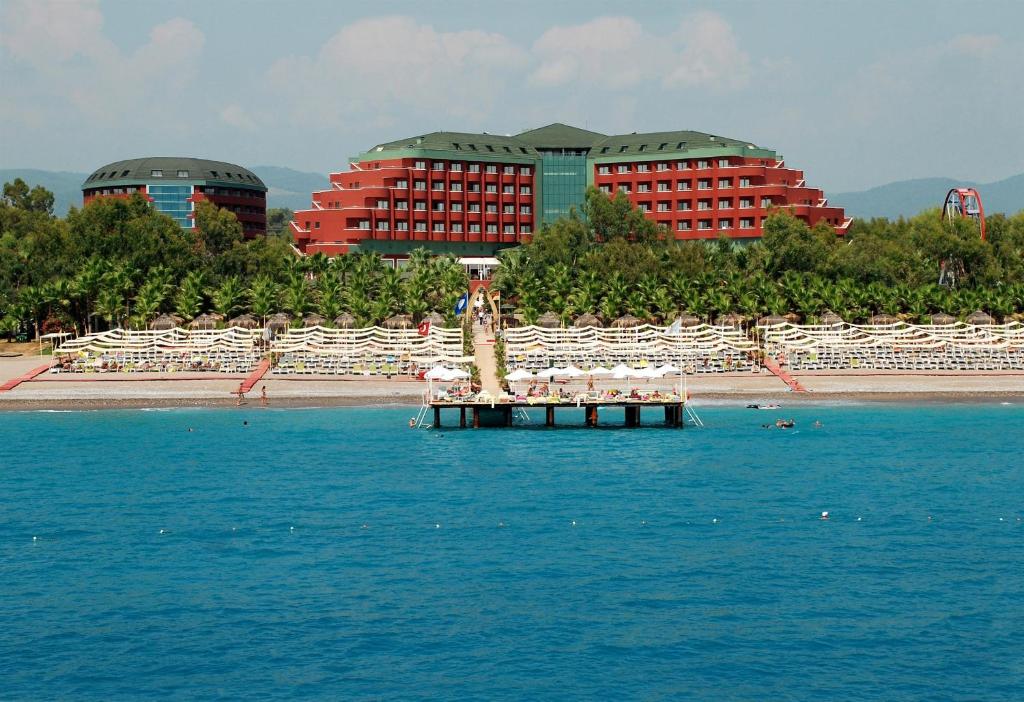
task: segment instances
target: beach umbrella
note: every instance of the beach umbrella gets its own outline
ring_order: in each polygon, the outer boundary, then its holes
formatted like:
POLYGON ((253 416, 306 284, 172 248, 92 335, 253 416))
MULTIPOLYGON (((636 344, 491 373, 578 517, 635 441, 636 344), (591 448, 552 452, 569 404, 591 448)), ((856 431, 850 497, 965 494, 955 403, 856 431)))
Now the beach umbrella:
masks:
POLYGON ((622 379, 630 377, 636 377, 637 371, 623 364, 620 364, 611 369, 612 371, 613 378, 618 379, 622 379))
POLYGON ((773 314, 763 317, 757 321, 760 326, 772 326, 789 323, 789 321, 784 315, 773 314))
POLYGON ((505 376, 506 381, 515 382, 525 380, 533 379, 533 374, 526 370, 522 369, 518 369, 505 376))
POLYGON ((835 313, 831 311, 827 311, 821 316, 820 320, 821 324, 826 325, 831 325, 842 324, 844 321, 840 316, 835 313))
POLYGON ((424 379, 429 380, 441 380, 446 379, 448 375, 452 370, 447 368, 442 365, 437 365, 424 374, 424 379))
POLYGON ((664 364, 666 365, 659 366, 656 370, 663 375, 673 373, 679 373, 681 369, 671 364, 664 364))
POLYGON ((635 377, 642 378, 649 378, 651 379, 660 378, 666 373, 657 368, 647 367, 635 371, 635 377))
POLYGON ((611 327, 619 329, 630 328, 634 328, 643 325, 644 321, 630 314, 626 314, 618 318, 611 323, 611 327))
POLYGON ((557 328, 561 327, 561 321, 560 317, 552 312, 546 312, 536 321, 536 326, 547 328, 557 328))
POLYGON ((228 325, 231 327, 237 327, 247 329, 253 329, 259 327, 259 322, 256 318, 249 314, 244 314, 229 320, 228 325))
POLYGON ((356 324, 356 318, 351 313, 345 312, 334 319, 332 323, 334 328, 343 329, 347 329, 354 328, 356 324))
POLYGON ((537 371, 536 376, 538 378, 550 378, 554 376, 560 369, 552 367, 537 371))
POLYGON ((956 323, 956 318, 950 314, 944 313, 938 313, 931 315, 930 321, 934 325, 948 325, 956 323))
POLYGON ((412 316, 407 314, 397 314, 384 320, 382 326, 388 329, 407 329, 415 327, 412 316))
POLYGON ((798 323, 801 319, 800 315, 794 312, 790 311, 785 316, 786 320, 790 323, 794 324, 798 323))
POLYGON ((977 325, 991 325, 995 323, 995 319, 983 311, 979 310, 970 315, 966 320, 968 324, 977 325))
POLYGON ((166 330, 173 329, 180 326, 182 322, 182 318, 175 315, 164 314, 158 317, 150 324, 150 328, 154 330, 166 330))
POLYGON ((322 315, 316 314, 310 314, 303 318, 303 326, 309 328, 309 327, 324 326, 327 320, 322 315))
POLYGON ((687 313, 680 316, 678 320, 681 326, 685 328, 698 326, 702 323, 702 319, 699 317, 690 313, 687 313))
POLYGON ((873 325, 885 325, 897 323, 899 319, 891 315, 882 313, 873 316, 869 318, 869 323, 873 325))
POLYGON ((445 324, 445 320, 443 316, 437 312, 433 311, 423 317, 423 321, 429 321, 430 325, 434 327, 442 328, 445 324))
POLYGON ((471 377, 471 374, 469 372, 459 369, 453 369, 448 371, 442 379, 445 380, 454 380, 467 379, 471 377))
POLYGON ((268 318, 266 328, 272 332, 278 332, 287 330, 290 324, 291 318, 287 313, 276 313, 268 318))
POLYGON ((189 329, 200 330, 208 330, 217 328, 218 319, 212 315, 203 313, 194 318, 188 325, 189 329))
POLYGON ((564 368, 556 369, 554 375, 569 377, 578 377, 585 374, 582 370, 572 365, 570 365, 564 368))
POLYGON ((587 371, 586 374, 591 376, 604 375, 612 375, 612 370, 608 369, 601 366, 597 366, 587 371))
POLYGON ((723 314, 716 319, 716 326, 725 327, 737 327, 743 324, 745 320, 744 317, 736 313, 723 314))
POLYGON ((603 326, 599 318, 593 314, 585 313, 576 318, 573 326, 577 328, 583 328, 592 327, 599 328, 603 326))

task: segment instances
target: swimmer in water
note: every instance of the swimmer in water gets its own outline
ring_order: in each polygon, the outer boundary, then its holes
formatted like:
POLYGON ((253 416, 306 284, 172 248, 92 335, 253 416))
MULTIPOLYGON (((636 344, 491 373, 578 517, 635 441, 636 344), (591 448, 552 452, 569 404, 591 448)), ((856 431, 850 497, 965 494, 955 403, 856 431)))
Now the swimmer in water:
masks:
POLYGON ((814 428, 823 428, 823 424, 819 421, 821 420, 816 420, 813 425, 814 428))

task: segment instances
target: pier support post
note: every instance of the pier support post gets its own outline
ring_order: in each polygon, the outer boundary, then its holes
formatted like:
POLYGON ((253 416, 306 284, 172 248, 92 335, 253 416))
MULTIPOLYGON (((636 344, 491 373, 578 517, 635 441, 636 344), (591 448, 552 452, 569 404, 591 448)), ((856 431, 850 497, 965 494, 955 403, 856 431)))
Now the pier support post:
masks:
POLYGON ((555 414, 553 406, 548 406, 544 409, 546 410, 545 426, 550 427, 555 427, 555 414))
POLYGON ((684 408, 683 404, 679 404, 675 406, 675 426, 680 428, 684 426, 684 419, 683 412, 684 408))
POLYGON ((460 428, 466 428, 467 424, 466 412, 466 408, 464 406, 460 408, 460 428))
POLYGON ((440 407, 435 405, 433 409, 434 418, 433 425, 436 429, 437 428, 441 427, 441 411, 440 407))
POLYGON ((625 406, 625 427, 635 427, 639 425, 640 421, 640 410, 639 406, 625 406))
POLYGON ((504 418, 506 427, 513 427, 513 411, 511 406, 504 408, 504 418))
POLYGON ((472 424, 474 429, 479 428, 480 426, 480 411, 478 407, 472 407, 472 424))
POLYGON ((676 419, 675 418, 675 406, 669 405, 664 406, 665 422, 666 426, 675 426, 676 419))

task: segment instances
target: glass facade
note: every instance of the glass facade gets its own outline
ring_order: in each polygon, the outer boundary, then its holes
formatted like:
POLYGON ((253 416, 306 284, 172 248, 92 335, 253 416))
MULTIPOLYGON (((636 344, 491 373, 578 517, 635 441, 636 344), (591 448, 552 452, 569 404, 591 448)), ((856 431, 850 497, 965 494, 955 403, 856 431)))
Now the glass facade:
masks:
POLYGON ((147 192, 157 210, 171 216, 184 228, 191 228, 193 223, 188 216, 193 210, 193 203, 188 201, 194 192, 191 185, 148 185, 147 192))
POLYGON ((542 200, 541 223, 549 223, 561 216, 568 215, 571 207, 581 210, 585 195, 588 180, 587 165, 587 152, 583 150, 560 149, 541 151, 542 161, 541 196, 542 200))

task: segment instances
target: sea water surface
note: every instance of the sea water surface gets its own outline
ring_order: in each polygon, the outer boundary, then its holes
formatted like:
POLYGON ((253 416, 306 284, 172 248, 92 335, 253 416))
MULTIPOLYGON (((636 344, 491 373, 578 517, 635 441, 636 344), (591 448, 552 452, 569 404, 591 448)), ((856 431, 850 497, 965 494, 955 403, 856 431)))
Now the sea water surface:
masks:
MULTIPOLYGON (((693 700, 1020 700, 1024 691, 1024 406, 985 405, 806 405, 769 412, 729 407, 704 408, 705 429, 409 430, 409 408, 276 409, 0 413, 0 698, 97 700, 248 698, 527 700, 598 699, 693 700), (762 429, 780 415, 797 420, 794 430, 762 429)), ((564 421, 582 425, 582 413, 565 412, 564 421)))

